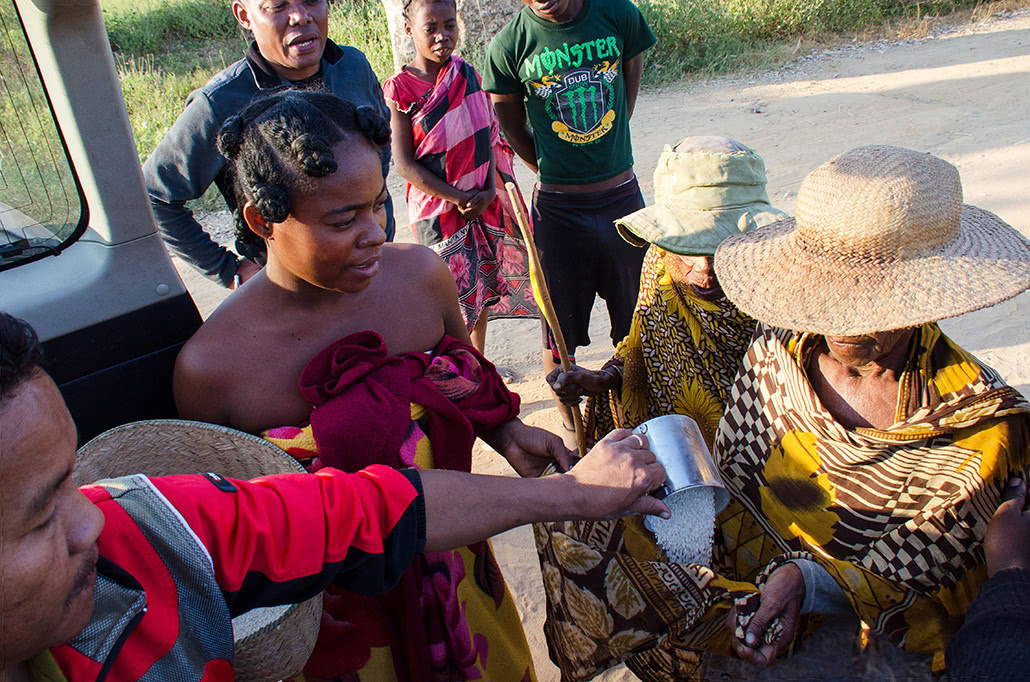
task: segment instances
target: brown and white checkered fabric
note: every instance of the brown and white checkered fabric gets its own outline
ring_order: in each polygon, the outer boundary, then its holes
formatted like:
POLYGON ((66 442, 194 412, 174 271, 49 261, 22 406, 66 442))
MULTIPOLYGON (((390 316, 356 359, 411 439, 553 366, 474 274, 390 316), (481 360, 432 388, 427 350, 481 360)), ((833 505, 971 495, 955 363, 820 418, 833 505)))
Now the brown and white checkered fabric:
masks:
MULTIPOLYGON (((929 404, 911 412, 908 419, 885 430, 844 428, 823 408, 792 351, 799 339, 792 332, 759 326, 735 382, 716 440, 715 457, 728 489, 752 514, 763 520, 761 488, 768 485, 765 469, 770 454, 789 432, 814 434, 819 465, 813 477, 825 473, 835 493, 830 511, 838 517, 831 541, 816 549, 800 538, 784 538, 771 527, 767 529, 786 550, 809 550, 854 563, 923 594, 952 585, 968 570, 983 560, 981 539, 1001 493, 996 485, 988 485, 981 476, 982 452, 953 443, 953 431, 985 417, 1026 409, 1026 401, 1011 400, 1011 392, 992 369, 981 367, 980 375, 953 395, 934 395, 930 381, 921 386, 917 399, 929 404), (1003 410, 988 400, 994 392, 1010 397, 1003 410)), ((932 324, 917 332, 929 340, 943 338, 932 324)), ((933 353, 933 343, 915 352, 933 353)))

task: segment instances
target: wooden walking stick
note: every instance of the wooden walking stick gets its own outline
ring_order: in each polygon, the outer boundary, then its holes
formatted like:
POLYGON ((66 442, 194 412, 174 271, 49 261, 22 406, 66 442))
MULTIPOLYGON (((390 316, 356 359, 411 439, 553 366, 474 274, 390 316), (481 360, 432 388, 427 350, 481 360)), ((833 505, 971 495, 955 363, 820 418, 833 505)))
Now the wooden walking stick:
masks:
MULTIPOLYGON (((562 331, 558 323, 544 275, 539 262, 539 258, 515 183, 507 182, 505 187, 513 207, 513 211, 526 245, 529 264, 529 272, 535 298, 547 324, 550 328, 556 343, 561 365, 562 371, 567 372, 571 370, 571 364, 562 331)), ((572 405, 571 408, 580 458, 587 454, 585 430, 581 413, 578 405, 572 405)))

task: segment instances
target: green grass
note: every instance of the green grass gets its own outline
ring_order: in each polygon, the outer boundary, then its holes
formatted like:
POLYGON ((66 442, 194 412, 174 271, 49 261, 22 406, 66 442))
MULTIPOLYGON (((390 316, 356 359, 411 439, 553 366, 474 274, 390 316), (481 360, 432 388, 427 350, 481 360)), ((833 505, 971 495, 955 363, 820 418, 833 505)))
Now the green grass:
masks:
POLYGON ((222 40, 236 38, 242 41, 243 34, 231 13, 229 0, 101 0, 108 35, 114 51, 141 54, 167 51, 168 41, 177 42, 188 36, 192 41, 222 40))
POLYGON ((374 72, 383 81, 394 72, 392 48, 383 4, 378 0, 337 0, 330 9, 329 36, 335 43, 357 47, 366 55, 374 72))

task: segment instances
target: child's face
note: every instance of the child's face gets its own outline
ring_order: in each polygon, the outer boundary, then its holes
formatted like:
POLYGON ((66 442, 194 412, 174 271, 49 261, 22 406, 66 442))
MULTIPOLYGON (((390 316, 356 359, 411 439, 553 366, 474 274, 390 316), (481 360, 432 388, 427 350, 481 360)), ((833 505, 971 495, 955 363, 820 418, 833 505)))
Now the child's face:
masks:
POLYGON ((458 30, 455 3, 451 0, 436 1, 430 0, 415 0, 410 7, 405 29, 408 35, 412 37, 416 51, 420 56, 428 61, 442 63, 449 59, 458 42, 458 30))

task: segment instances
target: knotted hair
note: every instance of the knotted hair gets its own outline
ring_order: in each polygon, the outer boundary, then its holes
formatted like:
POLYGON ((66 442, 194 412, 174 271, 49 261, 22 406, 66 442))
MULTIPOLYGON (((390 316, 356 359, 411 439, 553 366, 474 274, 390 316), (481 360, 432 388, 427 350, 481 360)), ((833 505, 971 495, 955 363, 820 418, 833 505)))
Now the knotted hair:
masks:
POLYGON ((389 123, 368 107, 358 107, 327 92, 285 89, 255 99, 244 111, 226 121, 217 138, 218 150, 227 161, 226 172, 235 200, 234 212, 236 235, 240 241, 262 248, 265 242, 246 225, 241 208, 249 201, 253 201, 260 215, 269 222, 283 222, 291 212, 291 197, 310 187, 309 179, 331 176, 338 168, 334 150, 339 142, 353 135, 361 135, 383 154, 390 137, 389 123))
POLYGON ((457 9, 456 4, 456 0, 404 0, 402 6, 402 15, 406 21, 410 21, 415 6, 419 4, 430 5, 438 3, 444 3, 452 5, 457 9))

